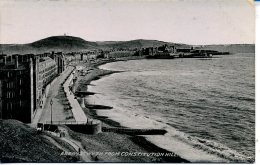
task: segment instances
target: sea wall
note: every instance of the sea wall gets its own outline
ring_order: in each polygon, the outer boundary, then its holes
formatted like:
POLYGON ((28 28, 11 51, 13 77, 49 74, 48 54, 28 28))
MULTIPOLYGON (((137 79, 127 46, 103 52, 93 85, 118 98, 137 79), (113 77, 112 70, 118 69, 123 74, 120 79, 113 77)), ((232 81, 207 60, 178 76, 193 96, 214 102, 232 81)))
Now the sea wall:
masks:
POLYGON ((82 125, 73 124, 65 125, 67 126, 72 130, 76 132, 78 132, 86 134, 97 134, 101 132, 102 132, 102 127, 101 122, 97 122, 97 123, 82 125))
POLYGON ((102 133, 102 127, 101 122, 91 121, 89 123, 77 124, 79 123, 72 124, 74 123, 68 124, 59 123, 47 124, 39 123, 37 124, 37 128, 41 128, 42 130, 54 132, 59 132, 58 126, 61 125, 65 125, 71 129, 72 130, 76 132, 87 134, 91 134, 91 135, 100 133, 101 131, 102 133))

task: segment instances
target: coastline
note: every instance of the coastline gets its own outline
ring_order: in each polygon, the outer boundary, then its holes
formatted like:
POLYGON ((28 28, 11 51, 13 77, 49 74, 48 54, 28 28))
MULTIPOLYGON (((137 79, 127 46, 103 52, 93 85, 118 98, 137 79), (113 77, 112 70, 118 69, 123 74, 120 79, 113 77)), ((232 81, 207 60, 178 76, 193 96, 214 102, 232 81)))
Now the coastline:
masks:
MULTIPOLYGON (((132 147, 137 148, 142 148, 140 152, 154 153, 172 153, 172 156, 168 157, 153 158, 149 157, 139 160, 137 156, 135 161, 138 162, 140 161, 149 162, 180 163, 185 163, 190 162, 182 158, 174 153, 159 147, 146 139, 145 137, 137 135, 129 135, 122 133, 104 132, 100 134, 104 134, 109 139, 111 143, 114 143, 114 137, 116 133, 120 137, 124 139, 124 143, 131 144, 132 147)), ((116 60, 108 61, 110 60, 104 61, 98 61, 93 64, 88 65, 88 70, 92 70, 85 76, 78 76, 80 77, 77 82, 76 87, 76 91, 80 91, 86 93, 86 95, 93 95, 88 90, 88 85, 90 85, 91 81, 94 81, 108 75, 121 72, 122 71, 118 71, 104 70, 98 67, 107 63, 122 61, 134 60, 143 59, 143 57, 132 57, 130 58, 121 58, 116 60)), ((109 110, 114 107, 109 107, 105 105, 95 105, 85 102, 86 108, 83 109, 87 117, 93 118, 102 121, 102 126, 106 128, 123 128, 120 123, 112 120, 107 117, 103 116, 98 116, 95 109, 99 109, 100 108, 109 110)), ((122 157, 122 162, 129 161, 122 157)), ((131 152, 138 152, 138 150, 128 151, 131 152)), ((112 151, 117 152, 116 150, 111 149, 112 151)), ((85 67, 88 64, 84 63, 85 67)))

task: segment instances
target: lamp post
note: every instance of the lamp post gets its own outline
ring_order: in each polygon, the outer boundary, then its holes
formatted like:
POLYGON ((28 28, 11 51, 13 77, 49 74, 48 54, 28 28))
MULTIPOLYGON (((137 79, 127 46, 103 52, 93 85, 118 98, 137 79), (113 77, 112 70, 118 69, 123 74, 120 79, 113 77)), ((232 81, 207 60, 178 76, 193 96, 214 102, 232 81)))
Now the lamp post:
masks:
POLYGON ((51 126, 52 124, 52 105, 53 103, 52 98, 50 102, 51 108, 51 126))

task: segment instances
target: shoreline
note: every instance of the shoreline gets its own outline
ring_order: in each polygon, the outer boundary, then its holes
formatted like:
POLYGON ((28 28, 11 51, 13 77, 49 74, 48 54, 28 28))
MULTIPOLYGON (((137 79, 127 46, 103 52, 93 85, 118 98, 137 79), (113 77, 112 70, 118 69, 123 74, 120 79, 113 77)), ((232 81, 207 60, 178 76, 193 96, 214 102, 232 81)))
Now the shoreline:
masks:
MULTIPOLYGON (((117 60, 109 61, 101 61, 96 63, 89 66, 86 66, 88 64, 84 63, 85 67, 91 68, 91 71, 85 76, 79 79, 76 87, 76 91, 80 91, 86 93, 85 97, 86 96, 91 95, 89 91, 88 90, 88 86, 91 82, 112 74, 121 72, 123 71, 118 71, 104 70, 99 68, 99 66, 109 63, 114 62, 123 61, 134 60, 145 59, 142 57, 133 57, 129 58, 121 58, 117 60)), ((86 102, 85 101, 86 108, 83 108, 84 111, 87 117, 88 117, 100 120, 102 123, 103 127, 110 128, 125 128, 127 127, 122 127, 120 123, 113 120, 105 116, 98 116, 95 109, 104 108, 105 110, 109 110, 113 108, 105 105, 93 105, 86 102)), ((127 137, 127 141, 130 141, 136 145, 140 147, 144 148, 145 151, 153 153, 155 152, 160 153, 173 153, 156 145, 149 141, 144 137, 143 136, 135 135, 119 134, 122 136, 127 137)), ((191 161, 189 161, 184 159, 174 153, 173 152, 174 157, 164 157, 160 158, 160 162, 169 163, 187 163, 191 161)), ((111 135, 115 133, 105 132, 111 135)))

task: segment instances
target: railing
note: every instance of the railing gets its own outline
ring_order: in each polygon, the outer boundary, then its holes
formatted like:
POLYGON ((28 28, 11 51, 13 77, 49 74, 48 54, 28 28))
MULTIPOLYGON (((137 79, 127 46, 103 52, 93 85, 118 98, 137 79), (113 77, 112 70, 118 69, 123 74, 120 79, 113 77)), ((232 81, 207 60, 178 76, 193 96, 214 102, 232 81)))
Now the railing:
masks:
POLYGON ((67 125, 71 124, 76 125, 92 125, 100 123, 100 122, 99 120, 91 119, 87 119, 87 121, 51 121, 53 122, 49 121, 46 121, 44 124, 60 125, 67 125))

